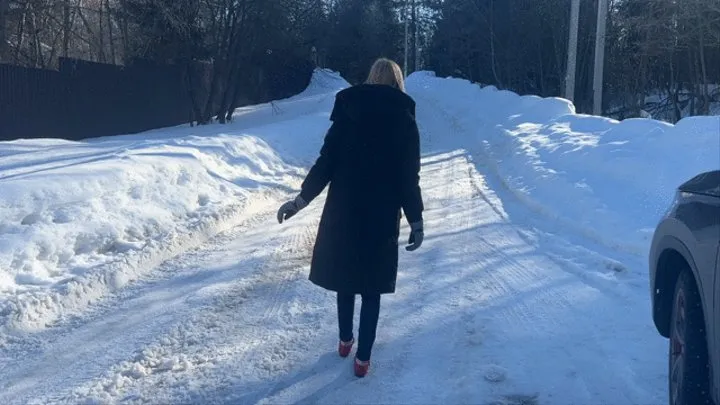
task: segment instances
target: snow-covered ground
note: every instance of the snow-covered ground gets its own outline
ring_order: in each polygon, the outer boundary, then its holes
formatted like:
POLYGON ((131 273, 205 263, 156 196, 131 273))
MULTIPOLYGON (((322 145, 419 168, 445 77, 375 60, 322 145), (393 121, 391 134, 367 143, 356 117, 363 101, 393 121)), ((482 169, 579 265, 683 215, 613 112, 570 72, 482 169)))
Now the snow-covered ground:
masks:
POLYGON ((475 403, 492 404, 663 403, 666 398, 666 342, 656 334, 650 319, 645 258, 647 238, 678 184, 703 169, 720 168, 720 118, 690 118, 675 126, 647 120, 616 121, 573 114, 572 106, 562 100, 524 97, 422 72, 408 78, 408 91, 416 98, 423 143, 422 185, 426 204, 426 241, 420 252, 402 252, 397 294, 384 297, 371 376, 359 381, 351 376, 350 362, 337 356, 334 297, 307 282, 310 251, 322 207, 322 197, 291 221, 279 226, 273 218, 279 203, 293 196, 321 144, 335 92, 348 84, 336 75, 320 70, 306 92, 290 99, 240 110, 232 124, 160 130, 136 135, 79 142, 35 141, 0 142, 0 403, 475 403))
POLYGON ((270 104, 241 109, 236 116, 236 122, 230 125, 172 129, 82 142, 50 140, 24 140, 0 143, 0 347, 11 332, 38 330, 78 311, 93 301, 125 285, 169 258, 236 224, 254 201, 271 199, 281 191, 296 187, 319 144, 327 110, 333 103, 332 92, 348 85, 336 75, 318 75, 305 92, 295 97, 270 104), (303 136, 309 132, 320 134, 314 137, 303 136))
POLYGON ((524 96, 490 87, 481 88, 459 79, 439 79, 427 72, 418 74, 416 82, 426 91, 436 94, 446 108, 459 116, 460 125, 469 129, 466 144, 478 142, 484 145, 484 160, 499 175, 507 188, 534 210, 612 248, 638 255, 646 255, 655 225, 670 203, 678 185, 701 172, 720 169, 720 116, 693 117, 684 119, 675 125, 648 119, 630 119, 619 122, 608 118, 575 114, 574 105, 563 99, 524 96))

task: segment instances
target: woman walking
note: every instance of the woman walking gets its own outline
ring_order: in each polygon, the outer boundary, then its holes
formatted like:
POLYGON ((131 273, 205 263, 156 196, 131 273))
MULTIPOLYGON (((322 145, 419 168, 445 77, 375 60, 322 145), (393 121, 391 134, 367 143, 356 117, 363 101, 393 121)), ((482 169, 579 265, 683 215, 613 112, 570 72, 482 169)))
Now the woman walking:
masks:
POLYGON ((282 223, 304 208, 330 184, 314 248, 309 279, 316 285, 337 293, 337 311, 339 331, 338 354, 343 357, 348 357, 354 344, 353 323, 355 295, 362 296, 357 352, 354 363, 355 376, 363 377, 367 374, 379 316, 381 295, 395 292, 398 262, 398 241, 402 208, 411 228, 407 251, 415 251, 423 242, 423 204, 419 182, 420 160, 419 134, 415 119, 415 102, 405 91, 402 71, 395 62, 382 58, 373 64, 366 83, 343 90, 337 94, 330 118, 332 124, 326 135, 319 157, 304 180, 300 193, 295 199, 282 205, 278 212, 278 221, 282 223))

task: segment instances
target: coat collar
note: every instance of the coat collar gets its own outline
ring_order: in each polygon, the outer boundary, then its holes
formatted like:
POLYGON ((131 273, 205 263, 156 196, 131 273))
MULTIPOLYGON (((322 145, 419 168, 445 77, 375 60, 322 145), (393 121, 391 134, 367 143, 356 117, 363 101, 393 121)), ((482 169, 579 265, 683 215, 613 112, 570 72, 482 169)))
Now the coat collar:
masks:
POLYGON ((374 117, 393 115, 410 115, 414 120, 415 114, 415 101, 407 94, 400 90, 390 86, 385 85, 367 84, 361 84, 340 91, 336 96, 336 102, 330 119, 334 121, 350 120, 354 121, 374 117))

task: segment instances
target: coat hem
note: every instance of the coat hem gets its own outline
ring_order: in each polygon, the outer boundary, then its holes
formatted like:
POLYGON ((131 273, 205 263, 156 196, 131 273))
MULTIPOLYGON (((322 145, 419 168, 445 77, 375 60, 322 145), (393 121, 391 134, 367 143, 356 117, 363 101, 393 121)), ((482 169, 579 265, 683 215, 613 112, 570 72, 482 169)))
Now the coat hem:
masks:
POLYGON ((328 291, 339 293, 348 294, 354 294, 358 295, 367 294, 375 294, 380 295, 393 294, 397 291, 394 289, 376 289, 370 290, 352 289, 347 289, 339 288, 322 283, 316 281, 311 278, 308 279, 311 283, 328 291))

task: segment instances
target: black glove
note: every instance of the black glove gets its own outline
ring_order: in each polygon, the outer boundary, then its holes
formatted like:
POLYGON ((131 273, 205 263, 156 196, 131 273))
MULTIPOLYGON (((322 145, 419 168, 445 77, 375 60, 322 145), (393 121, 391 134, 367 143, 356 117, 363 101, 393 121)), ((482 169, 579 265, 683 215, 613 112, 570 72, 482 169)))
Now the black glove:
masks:
POLYGON ((411 231, 408 242, 409 246, 405 246, 407 251, 414 251, 418 249, 422 245, 424 237, 423 221, 418 221, 420 222, 410 223, 411 231))
POLYGON ((278 222, 282 224, 283 221, 289 219, 295 215, 301 210, 307 206, 307 202, 299 195, 292 201, 289 201, 282 205, 278 211, 277 216, 278 222))

